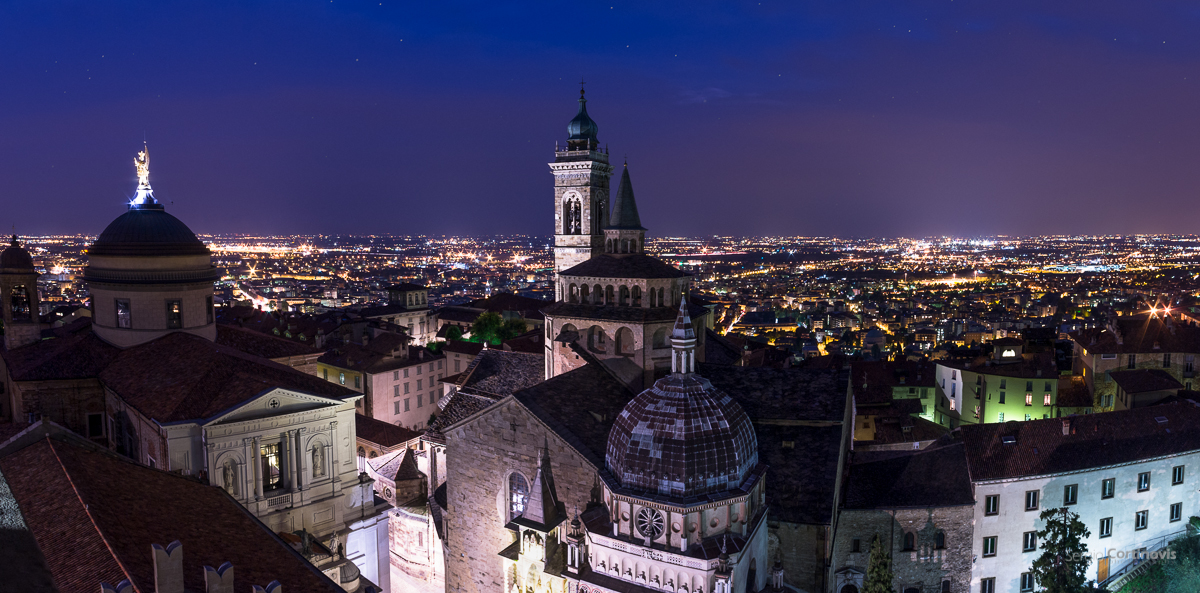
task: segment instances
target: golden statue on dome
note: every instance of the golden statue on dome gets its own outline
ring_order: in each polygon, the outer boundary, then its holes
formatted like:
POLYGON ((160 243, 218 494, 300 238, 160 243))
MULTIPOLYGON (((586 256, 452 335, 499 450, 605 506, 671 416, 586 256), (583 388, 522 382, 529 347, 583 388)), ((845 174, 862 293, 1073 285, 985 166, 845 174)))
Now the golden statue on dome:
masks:
POLYGON ((149 167, 148 146, 144 144, 144 150, 138 152, 135 158, 135 166, 139 180, 139 187, 149 187, 149 167))

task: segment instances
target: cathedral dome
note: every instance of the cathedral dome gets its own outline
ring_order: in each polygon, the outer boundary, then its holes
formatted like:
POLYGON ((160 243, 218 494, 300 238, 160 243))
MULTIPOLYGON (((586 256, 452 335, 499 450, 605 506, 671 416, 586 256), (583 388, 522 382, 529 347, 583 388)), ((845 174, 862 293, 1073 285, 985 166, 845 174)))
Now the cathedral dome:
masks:
POLYGON ((19 244, 16 235, 13 235, 9 245, 0 255, 0 268, 11 269, 32 270, 34 266, 30 253, 19 244))
POLYGON ((207 248, 184 223, 164 210, 161 204, 135 204, 130 205, 129 210, 110 223, 88 250, 88 255, 203 255, 208 253, 207 248))
POLYGON ((720 493, 738 488, 758 463, 757 441, 752 422, 740 405, 727 394, 717 389, 706 379, 694 373, 694 357, 695 337, 684 299, 672 335, 674 346, 673 371, 629 402, 616 418, 607 443, 606 466, 625 488, 679 498, 689 498, 720 493))
POLYGON ((598 132, 598 126, 589 116, 586 109, 586 101, 582 88, 579 101, 580 105, 577 115, 569 122, 568 126, 569 140, 585 140, 596 141, 598 132))

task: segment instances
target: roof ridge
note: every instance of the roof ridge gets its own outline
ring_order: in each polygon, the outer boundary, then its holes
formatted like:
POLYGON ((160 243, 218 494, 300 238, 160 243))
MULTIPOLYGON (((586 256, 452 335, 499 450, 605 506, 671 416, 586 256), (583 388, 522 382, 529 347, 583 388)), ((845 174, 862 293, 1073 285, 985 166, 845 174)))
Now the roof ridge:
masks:
POLYGON ((53 444, 53 440, 48 433, 46 437, 47 444, 59 465, 82 507, 103 543, 134 590, 139 593, 141 590, 135 582, 130 572, 118 556, 91 512, 89 506, 84 500, 79 490, 53 444))

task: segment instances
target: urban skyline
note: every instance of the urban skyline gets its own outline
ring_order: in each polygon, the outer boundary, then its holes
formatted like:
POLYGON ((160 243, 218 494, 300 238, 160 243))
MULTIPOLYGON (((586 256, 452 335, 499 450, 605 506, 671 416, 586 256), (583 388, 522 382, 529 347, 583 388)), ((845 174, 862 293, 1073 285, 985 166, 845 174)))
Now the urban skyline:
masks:
POLYGON ((643 195, 642 207, 662 235, 954 236, 1190 232, 1193 220, 1165 212, 1188 211, 1200 185, 1195 166, 1197 132, 1191 107, 1200 89, 1200 48, 1188 29, 1198 15, 1184 4, 1155 3, 1142 7, 1015 3, 985 8, 959 3, 717 4, 691 10, 663 5, 526 5, 506 8, 470 3, 451 9, 341 2, 205 8, 143 3, 118 5, 14 4, 0 8, 0 49, 24 58, 1 63, 0 130, 10 139, 0 151, 10 221, 22 233, 92 233, 129 198, 128 153, 149 141, 162 200, 201 232, 465 234, 542 232, 545 168, 584 77, 601 143, 628 163, 643 195), (42 216, 46 202, 56 204, 55 217, 42 216), (113 30, 137 30, 138 36, 110 36, 113 30))

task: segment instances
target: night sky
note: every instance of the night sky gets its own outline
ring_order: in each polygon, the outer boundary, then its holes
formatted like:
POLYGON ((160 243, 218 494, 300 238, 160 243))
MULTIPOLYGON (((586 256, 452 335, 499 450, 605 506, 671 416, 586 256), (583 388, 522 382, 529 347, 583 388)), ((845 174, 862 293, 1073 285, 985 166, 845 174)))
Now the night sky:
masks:
POLYGON ((551 233, 553 180, 546 165, 577 108, 578 80, 586 78, 589 111, 617 163, 627 156, 643 222, 653 235, 764 234, 867 236, 1200 232, 1200 2, 966 2, 695 2, 429 2, 114 2, 90 0, 77 2, 5 2, 0 8, 0 224, 23 233, 98 232, 122 211, 137 182, 131 160, 147 138, 156 197, 197 232, 412 234, 551 233))

